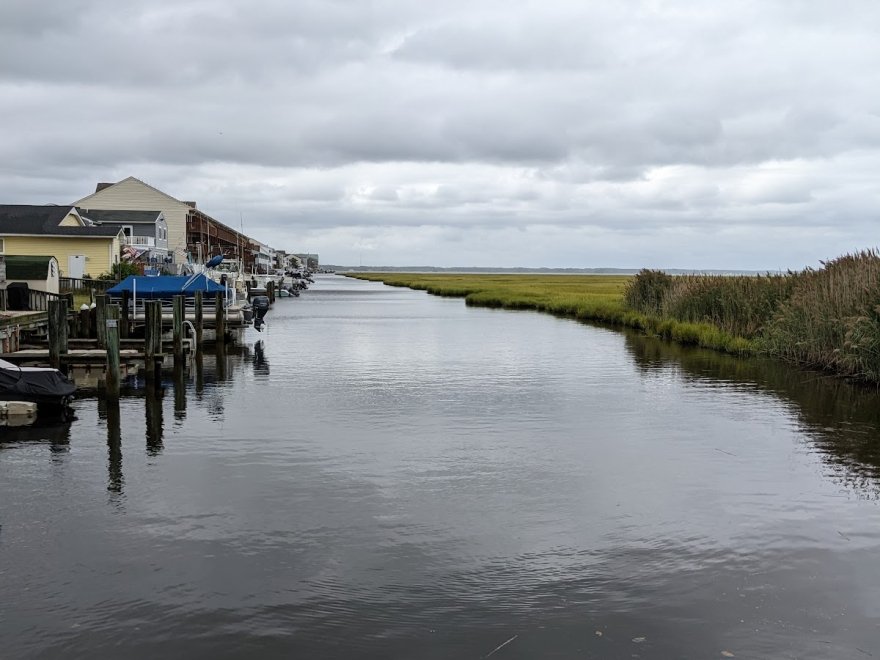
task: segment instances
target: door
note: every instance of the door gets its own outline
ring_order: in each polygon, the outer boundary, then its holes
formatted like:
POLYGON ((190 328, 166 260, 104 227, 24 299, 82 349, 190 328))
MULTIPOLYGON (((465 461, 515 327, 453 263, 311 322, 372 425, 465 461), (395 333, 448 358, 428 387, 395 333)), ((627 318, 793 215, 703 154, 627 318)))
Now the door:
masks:
POLYGON ((69 255, 68 260, 68 272, 67 277, 78 279, 82 279, 85 272, 85 263, 86 259, 85 255, 69 255))

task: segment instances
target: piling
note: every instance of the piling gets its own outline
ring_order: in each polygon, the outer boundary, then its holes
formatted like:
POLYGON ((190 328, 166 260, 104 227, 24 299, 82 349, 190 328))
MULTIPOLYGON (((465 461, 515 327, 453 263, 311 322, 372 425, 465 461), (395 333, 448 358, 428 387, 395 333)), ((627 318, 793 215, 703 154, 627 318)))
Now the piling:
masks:
POLYGON ((155 367, 156 363, 155 358, 157 352, 161 352, 161 301, 146 301, 145 307, 144 344, 145 368, 148 379, 155 377, 155 367))
POLYGON ((106 395, 108 399, 115 400, 119 399, 120 385, 120 364, 119 341, 119 325, 120 310, 118 305, 108 305, 104 307, 105 321, 104 334, 107 357, 107 368, 105 378, 106 395))
POLYGON ((49 346, 49 360, 52 367, 58 369, 61 365, 61 354, 67 354, 68 336, 67 310, 68 306, 67 297, 48 301, 48 324, 49 346))
POLYGON ((194 300, 195 310, 194 318, 196 351, 201 350, 203 335, 203 292, 199 290, 195 292, 194 300))
POLYGON ((120 337, 123 339, 128 339, 130 335, 130 305, 131 297, 129 291, 122 291, 122 303, 120 325, 120 337))
POLYGON ((215 296, 215 328, 216 338, 215 340, 218 345, 223 345, 225 342, 225 322, 224 297, 217 293, 215 296))
POLYGON ((106 345, 106 321, 109 317, 107 315, 106 310, 109 300, 106 294, 95 295, 96 311, 96 335, 98 342, 98 347, 103 349, 106 345))
POLYGON ((185 305, 185 299, 184 295, 175 295, 173 299, 173 352, 175 368, 182 368, 184 354, 183 347, 183 326, 185 305))
POLYGON ((275 300, 275 285, 274 281, 269 280, 266 285, 267 295, 269 299, 270 304, 274 304, 275 300))

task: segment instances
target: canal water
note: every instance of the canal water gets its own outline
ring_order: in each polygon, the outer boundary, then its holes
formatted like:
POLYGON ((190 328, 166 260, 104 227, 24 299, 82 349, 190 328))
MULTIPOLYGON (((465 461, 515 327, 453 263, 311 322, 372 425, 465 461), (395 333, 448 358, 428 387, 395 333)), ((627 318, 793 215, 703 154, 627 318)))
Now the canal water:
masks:
POLYGON ((72 422, 0 433, 0 650, 2 658, 755 658, 864 658, 880 656, 880 399, 876 391, 762 361, 742 361, 535 313, 468 308, 462 301, 335 276, 323 276, 299 299, 280 299, 270 313, 266 333, 248 331, 246 348, 204 357, 184 379, 169 379, 157 395, 135 382, 117 407, 81 398, 72 422))

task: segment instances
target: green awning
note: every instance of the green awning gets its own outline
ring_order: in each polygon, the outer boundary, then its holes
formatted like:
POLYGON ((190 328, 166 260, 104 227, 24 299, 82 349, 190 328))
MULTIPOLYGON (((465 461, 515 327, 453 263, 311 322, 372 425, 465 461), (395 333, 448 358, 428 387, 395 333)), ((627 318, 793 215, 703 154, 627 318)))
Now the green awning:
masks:
POLYGON ((23 256, 11 255, 5 257, 6 271, 6 279, 11 281, 32 280, 46 280, 49 275, 49 264, 53 257, 49 256, 23 256))

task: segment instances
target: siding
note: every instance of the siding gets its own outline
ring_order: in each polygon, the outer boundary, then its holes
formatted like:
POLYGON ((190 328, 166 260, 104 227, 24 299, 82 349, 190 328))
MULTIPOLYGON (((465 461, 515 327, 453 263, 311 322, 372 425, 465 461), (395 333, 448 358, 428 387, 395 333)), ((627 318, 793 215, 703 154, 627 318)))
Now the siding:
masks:
POLYGON ((55 256, 59 263, 60 272, 65 276, 68 266, 68 256, 81 254, 86 256, 85 273, 97 278, 101 274, 110 271, 112 260, 111 255, 115 255, 115 261, 119 261, 120 247, 118 238, 96 237, 43 237, 5 236, 5 250, 7 255, 39 256, 46 255, 55 256))
POLYGON ((59 224, 59 226, 68 227, 78 227, 83 226, 82 223, 77 215, 73 213, 69 213, 59 224))
POLYGON ((185 262, 186 244, 186 219, 190 207, 134 178, 129 178, 77 201, 73 205, 84 208, 102 210, 139 210, 162 211, 168 228, 168 249, 174 253, 175 262, 185 262))

